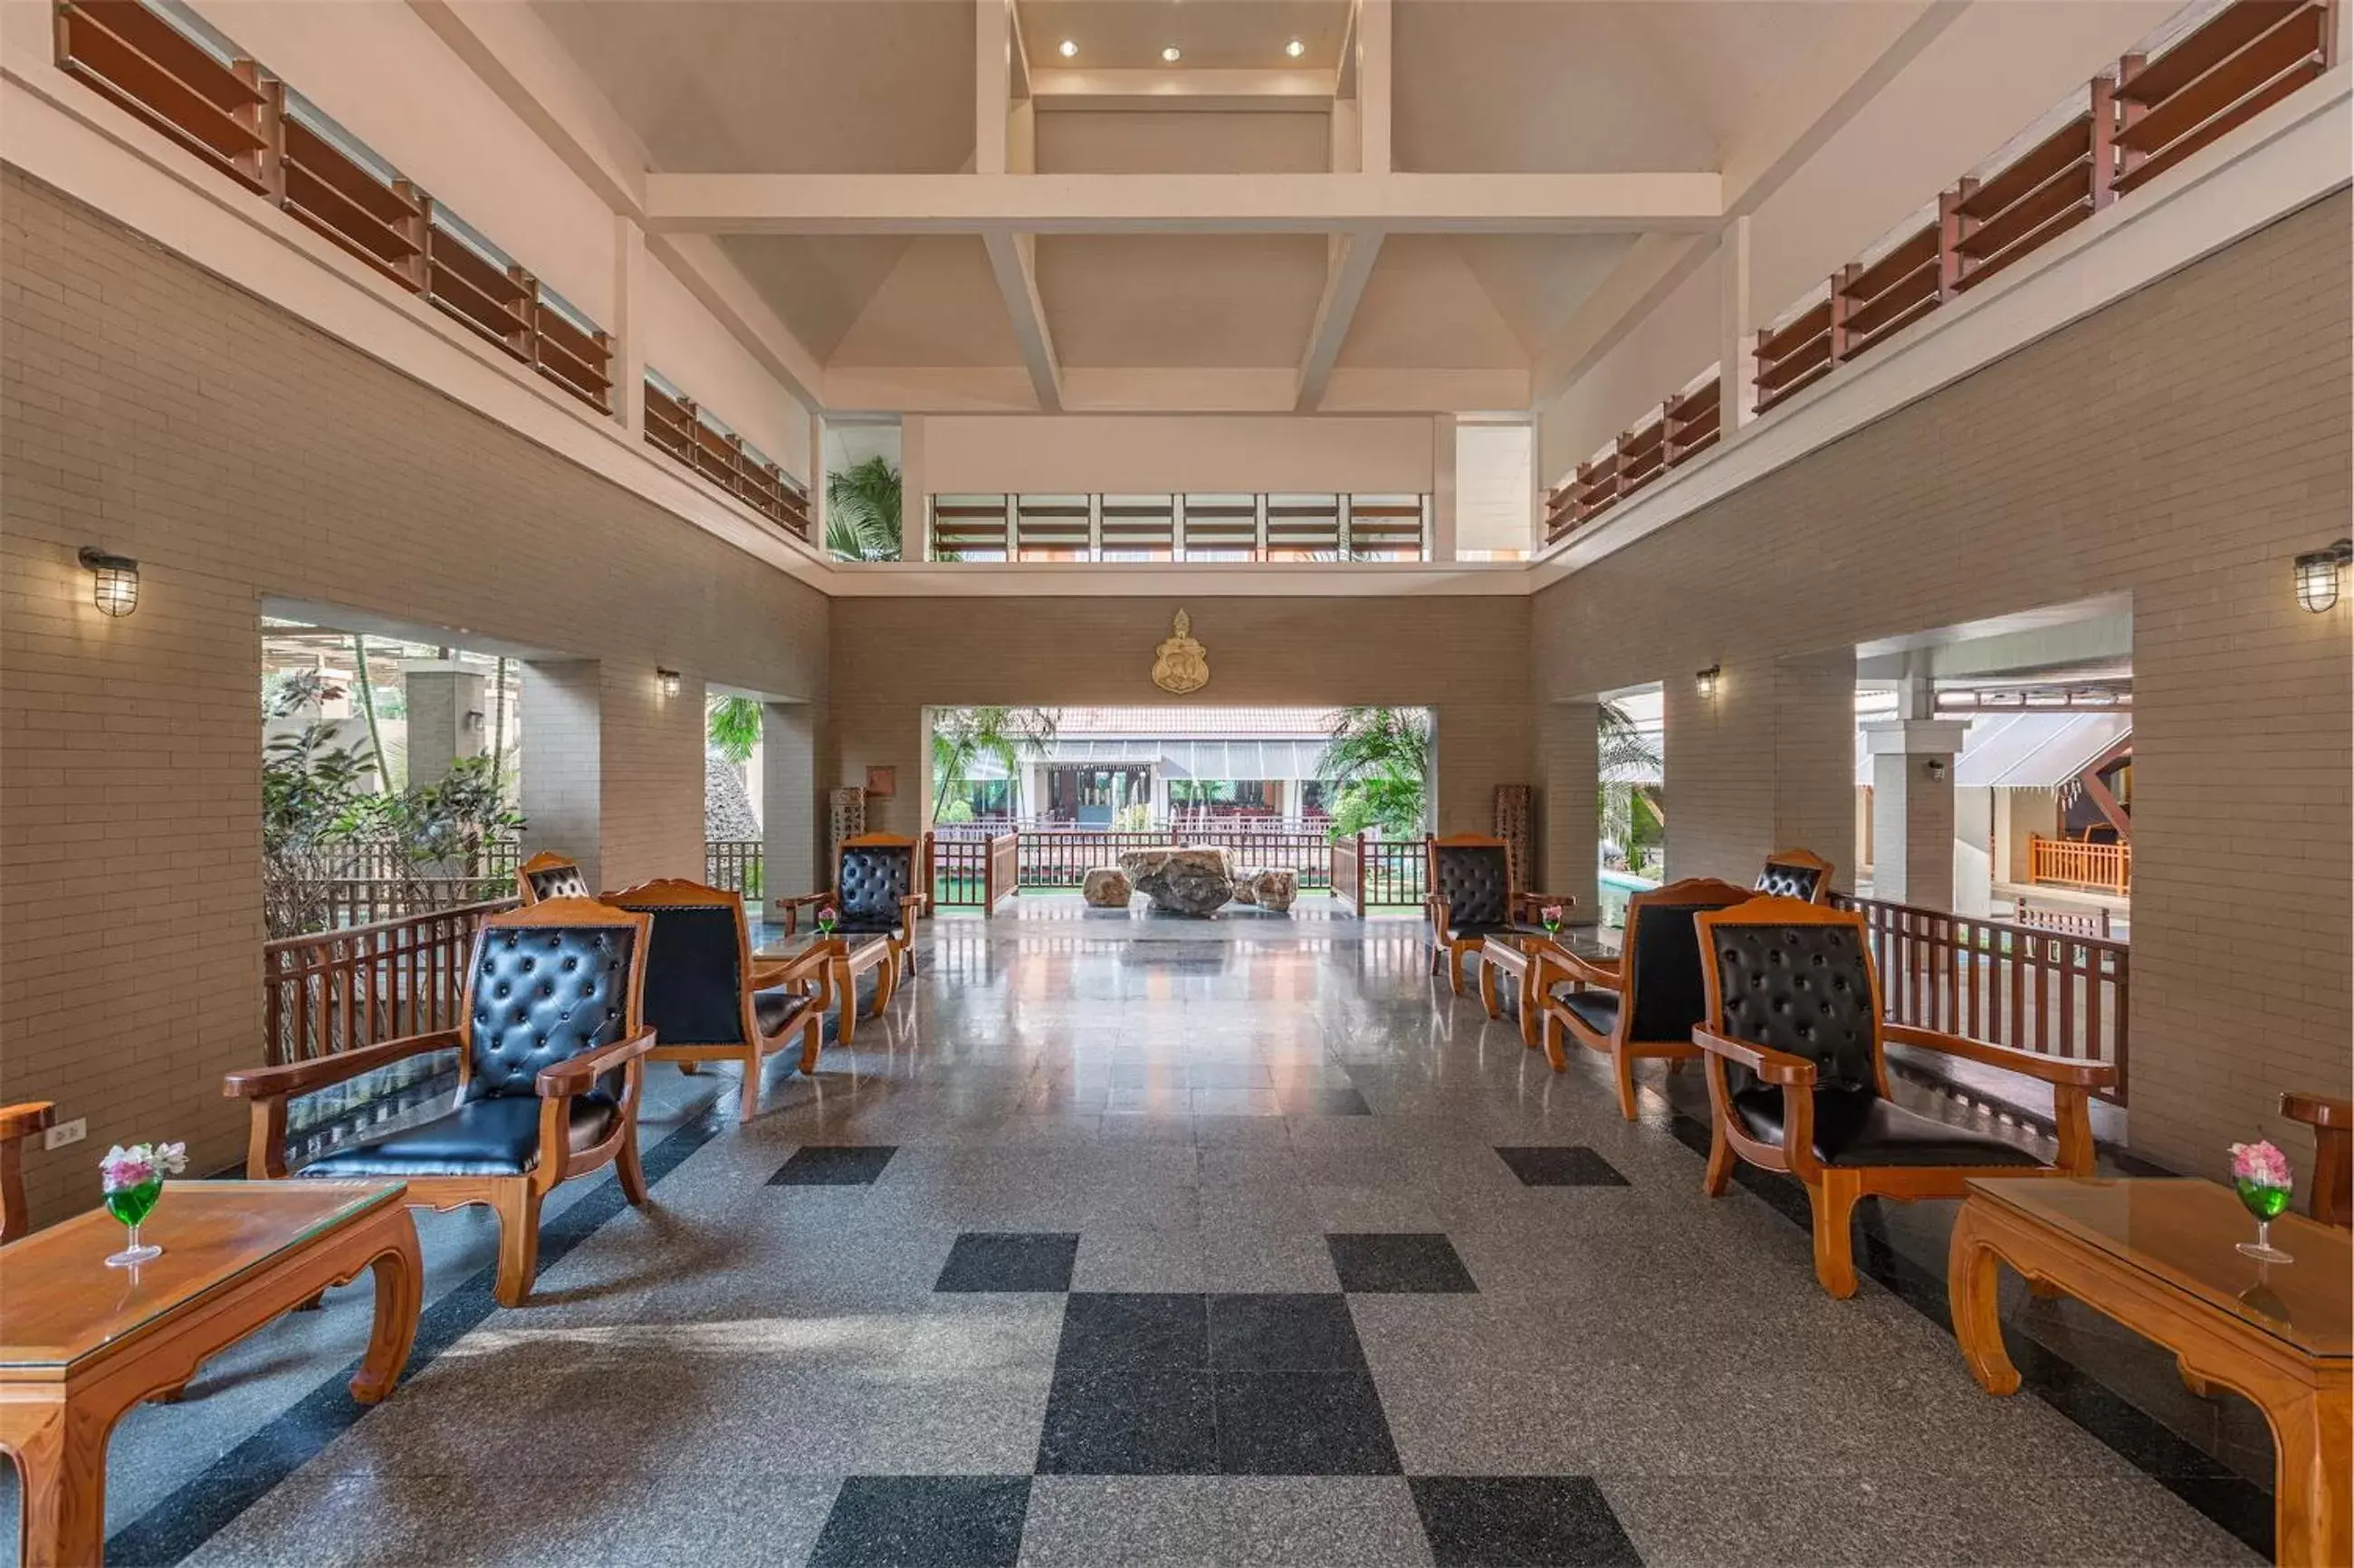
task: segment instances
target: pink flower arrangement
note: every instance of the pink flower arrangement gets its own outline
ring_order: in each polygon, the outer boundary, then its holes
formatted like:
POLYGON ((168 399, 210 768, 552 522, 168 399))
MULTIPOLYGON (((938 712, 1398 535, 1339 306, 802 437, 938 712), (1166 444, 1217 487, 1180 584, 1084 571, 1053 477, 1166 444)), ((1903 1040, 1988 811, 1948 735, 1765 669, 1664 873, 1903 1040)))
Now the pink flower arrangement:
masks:
POLYGON ((164 1174, 178 1174, 186 1170, 186 1144, 177 1142, 111 1147, 101 1160, 102 1192, 110 1193, 133 1190, 144 1185, 164 1174))
POLYGON ((2284 1152, 2268 1140, 2260 1140, 2253 1144, 2234 1144, 2231 1146, 2232 1173, 2234 1181, 2262 1187, 2286 1191, 2294 1188, 2294 1177, 2289 1162, 2284 1152))
POLYGON ((1550 927, 1562 924, 1564 917, 1563 906, 1556 905, 1543 906, 1540 912, 1542 923, 1550 927))
POLYGON ((815 917, 818 925, 822 929, 832 927, 838 920, 838 912, 834 906, 829 904, 822 906, 817 910, 815 917))

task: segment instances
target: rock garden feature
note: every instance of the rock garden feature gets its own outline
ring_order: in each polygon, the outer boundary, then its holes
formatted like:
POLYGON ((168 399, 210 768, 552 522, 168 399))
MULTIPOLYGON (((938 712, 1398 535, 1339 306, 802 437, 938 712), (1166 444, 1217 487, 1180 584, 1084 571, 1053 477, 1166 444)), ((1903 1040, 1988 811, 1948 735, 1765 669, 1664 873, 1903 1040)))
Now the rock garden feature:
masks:
POLYGON ((1120 853, 1120 867, 1131 878, 1136 891, 1145 894, 1156 909, 1196 916, 1210 916, 1235 896, 1235 881, 1223 851, 1213 846, 1135 849, 1120 853))
POLYGON ((1242 900, 1246 889, 1250 896, 1246 900, 1271 913, 1279 914, 1288 913, 1298 895, 1298 873, 1286 869, 1268 869, 1257 872, 1245 883, 1238 884, 1236 896, 1242 900))
POLYGON ((1091 907, 1125 910, 1129 906, 1134 889, 1129 874, 1119 866, 1094 867, 1086 873, 1082 888, 1083 897, 1091 907))

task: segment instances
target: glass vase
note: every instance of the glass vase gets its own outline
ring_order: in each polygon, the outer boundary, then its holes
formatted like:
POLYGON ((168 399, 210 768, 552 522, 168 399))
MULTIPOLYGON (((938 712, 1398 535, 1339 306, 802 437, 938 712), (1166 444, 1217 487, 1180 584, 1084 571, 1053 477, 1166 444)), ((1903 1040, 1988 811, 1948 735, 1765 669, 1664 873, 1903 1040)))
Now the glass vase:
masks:
POLYGON ((103 1199, 109 1213, 128 1228, 126 1248, 109 1256, 104 1262, 111 1267, 133 1267, 161 1255, 162 1246, 140 1242, 140 1227, 161 1196, 163 1182, 159 1176, 133 1187, 107 1192, 103 1199))
POLYGON ((2294 1261, 2292 1255, 2271 1245, 2269 1240, 2269 1223, 2286 1209, 2290 1196, 2289 1189, 2239 1179, 2235 1183, 2236 1192, 2243 1205, 2258 1221, 2258 1233, 2255 1241, 2236 1244, 2238 1251, 2265 1263, 2285 1264, 2294 1261))

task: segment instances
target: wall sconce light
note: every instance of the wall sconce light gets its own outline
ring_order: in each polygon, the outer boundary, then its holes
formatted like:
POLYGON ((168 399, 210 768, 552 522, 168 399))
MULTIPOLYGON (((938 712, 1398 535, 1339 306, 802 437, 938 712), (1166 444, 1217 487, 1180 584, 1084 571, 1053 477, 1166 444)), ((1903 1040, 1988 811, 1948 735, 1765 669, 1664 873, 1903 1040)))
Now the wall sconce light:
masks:
POLYGON ((1721 679, 1721 665, 1713 663, 1708 667, 1696 673, 1694 677, 1696 692, 1702 701, 1713 701, 1718 694, 1721 679))
POLYGON ((680 673, 674 670, 658 667, 656 672, 661 694, 665 700, 676 698, 680 694, 682 680, 680 673))
POLYGON ((2337 604, 2340 591, 2340 575, 2345 565, 2354 558, 2354 540, 2342 539, 2329 547, 2298 556, 2295 561, 2296 598, 2302 608, 2315 613, 2325 613, 2337 604))
POLYGON ((1942 782, 1946 775, 1946 763, 1943 758, 1932 757, 1926 760, 1925 769, 1929 779, 1934 782, 1942 782))
POLYGON ((139 594, 139 568, 137 561, 84 546, 78 552, 80 564, 93 574, 92 601, 96 609, 110 617, 120 618, 131 614, 137 605, 139 594))

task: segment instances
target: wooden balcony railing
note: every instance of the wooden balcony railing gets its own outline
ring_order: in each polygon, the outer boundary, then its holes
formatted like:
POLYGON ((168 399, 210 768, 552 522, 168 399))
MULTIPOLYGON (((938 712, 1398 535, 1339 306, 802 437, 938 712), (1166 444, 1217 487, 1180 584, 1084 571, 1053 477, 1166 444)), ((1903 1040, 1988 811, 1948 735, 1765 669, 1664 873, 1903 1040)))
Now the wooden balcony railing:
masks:
POLYGON ((2067 934, 1869 899, 1841 900, 1862 912, 1881 979, 1884 1013, 1893 1022, 1957 1033, 2041 1054, 2108 1063, 2117 1067, 2118 1083, 2103 1096, 2122 1106, 2126 1098, 2130 948, 2126 942, 2067 934))
POLYGON ((716 429, 693 398, 673 392, 650 375, 643 387, 646 442, 747 504, 769 521, 797 537, 808 539, 811 528, 807 492, 797 481, 737 435, 716 429))
POLYGON ((514 906, 514 899, 503 899, 264 943, 265 1049, 270 1065, 324 1057, 394 1038, 456 1027, 463 1007, 467 963, 474 934, 485 915, 514 906))
POLYGON ((56 0, 56 63, 64 70, 409 291, 416 293, 598 411, 610 414, 610 339, 552 296, 525 270, 460 235, 429 195, 396 173, 293 93, 284 81, 249 58, 228 57, 141 0, 56 0))
POLYGON ((994 909, 998 903, 1017 890, 1020 872, 1019 856, 1020 833, 1013 832, 976 832, 953 827, 934 831, 932 861, 927 892, 936 906, 994 909))
POLYGON ((2034 836, 2030 839, 2030 882, 2034 884, 2071 887, 2124 895, 2130 895, 2132 859, 2130 843, 2093 842, 2034 836))
POLYGON ((1265 494, 1216 493, 1136 495, 1032 493, 1025 494, 943 494, 931 498, 929 557, 943 562, 1016 561, 1028 562, 1414 561, 1429 558, 1429 498, 1419 494, 1265 494))
MULTIPOLYGON (((2336 63, 2336 0, 2238 0, 2156 53, 2131 52, 2089 82, 2075 113, 2064 103, 2053 113, 2059 126, 1941 193, 1924 217, 1840 269, 1756 335, 1752 370, 1755 413, 1763 415, 2042 247, 2322 74, 2336 63)), ((1720 429, 1712 368, 1584 464, 1547 501, 1548 544, 1592 521, 1715 440, 1720 429), (1712 409, 1680 443, 1676 413, 1704 396, 1712 409)))

